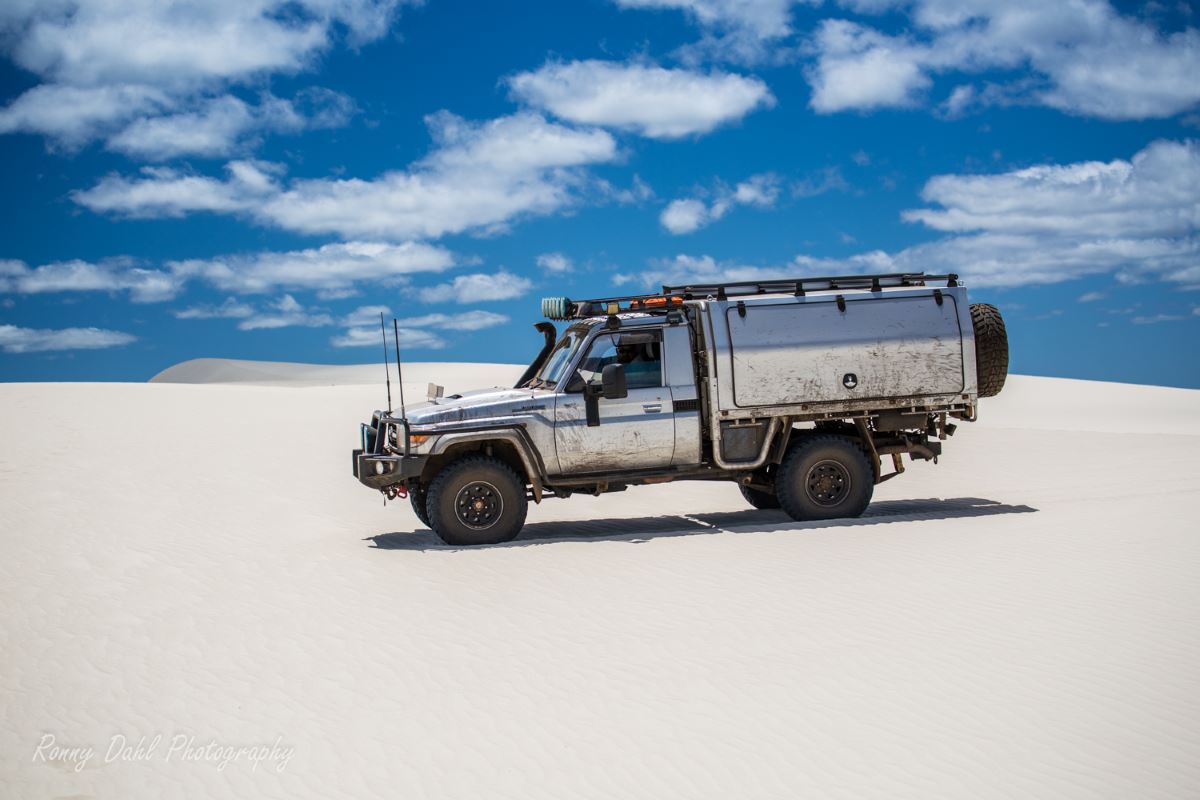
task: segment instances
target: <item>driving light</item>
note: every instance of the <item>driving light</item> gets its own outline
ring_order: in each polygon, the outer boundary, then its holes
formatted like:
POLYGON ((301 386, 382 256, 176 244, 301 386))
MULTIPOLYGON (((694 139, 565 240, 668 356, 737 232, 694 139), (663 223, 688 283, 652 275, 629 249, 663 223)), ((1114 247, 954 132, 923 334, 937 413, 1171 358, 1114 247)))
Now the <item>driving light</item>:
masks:
POLYGON ((377 461, 375 464, 375 473, 378 475, 383 475, 386 470, 386 465, 382 462, 377 461))

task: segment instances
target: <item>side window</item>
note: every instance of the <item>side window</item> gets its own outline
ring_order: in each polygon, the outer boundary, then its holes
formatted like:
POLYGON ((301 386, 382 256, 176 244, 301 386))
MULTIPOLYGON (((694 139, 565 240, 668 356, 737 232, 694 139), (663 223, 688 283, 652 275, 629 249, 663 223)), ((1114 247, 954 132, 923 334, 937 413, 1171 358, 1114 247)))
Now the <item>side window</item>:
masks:
POLYGON ((625 365, 627 388, 632 389, 660 387, 662 383, 661 331, 638 332, 603 334, 594 340, 579 369, 585 381, 589 383, 600 382, 603 368, 609 364, 618 363, 625 365))

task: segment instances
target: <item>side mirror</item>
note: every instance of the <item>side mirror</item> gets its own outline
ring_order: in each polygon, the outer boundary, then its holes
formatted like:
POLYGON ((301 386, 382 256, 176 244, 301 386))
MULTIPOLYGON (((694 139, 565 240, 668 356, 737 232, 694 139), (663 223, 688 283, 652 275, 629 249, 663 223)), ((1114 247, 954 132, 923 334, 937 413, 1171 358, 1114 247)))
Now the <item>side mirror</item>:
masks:
POLYGON ((602 396, 606 399, 619 399, 626 398, 628 394, 625 368, 623 364, 615 363, 606 365, 602 371, 602 396))

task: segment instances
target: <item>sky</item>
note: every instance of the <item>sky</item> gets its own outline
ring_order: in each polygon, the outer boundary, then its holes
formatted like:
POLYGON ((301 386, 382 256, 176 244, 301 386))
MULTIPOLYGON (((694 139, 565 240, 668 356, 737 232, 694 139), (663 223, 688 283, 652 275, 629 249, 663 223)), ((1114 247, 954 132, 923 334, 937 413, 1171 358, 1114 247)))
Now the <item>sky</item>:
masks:
POLYGON ((540 296, 594 297, 656 290, 662 282, 915 271, 960 273, 973 301, 996 303, 1008 324, 1014 373, 1200 388, 1200 13, 1193 3, 1019 0, 287 0, 8 0, 0 6, 0 141, 5 189, 0 198, 0 380, 143 380, 180 361, 204 356, 336 364, 381 360, 378 314, 399 318, 405 359, 525 363, 537 354, 540 296))

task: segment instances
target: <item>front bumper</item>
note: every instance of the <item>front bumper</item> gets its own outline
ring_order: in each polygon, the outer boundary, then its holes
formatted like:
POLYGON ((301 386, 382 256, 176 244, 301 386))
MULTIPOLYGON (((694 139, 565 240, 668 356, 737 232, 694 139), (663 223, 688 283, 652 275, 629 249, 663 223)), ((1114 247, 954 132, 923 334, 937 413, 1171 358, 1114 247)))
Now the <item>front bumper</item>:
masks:
POLYGON ((352 453, 354 476, 365 486, 379 490, 420 476, 428 457, 423 455, 398 456, 367 453, 361 449, 354 449, 352 453))
POLYGON ((420 476, 427 460, 428 455, 411 455, 408 441, 408 422, 401 418, 394 418, 376 411, 370 424, 360 425, 362 447, 352 451, 352 470, 355 477, 366 486, 378 490, 382 490, 420 476), (396 454, 395 448, 389 450, 389 445, 399 445, 402 454, 396 454))

